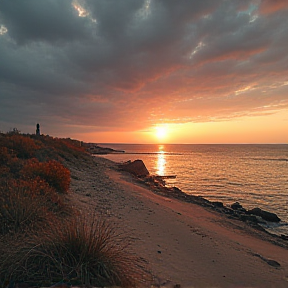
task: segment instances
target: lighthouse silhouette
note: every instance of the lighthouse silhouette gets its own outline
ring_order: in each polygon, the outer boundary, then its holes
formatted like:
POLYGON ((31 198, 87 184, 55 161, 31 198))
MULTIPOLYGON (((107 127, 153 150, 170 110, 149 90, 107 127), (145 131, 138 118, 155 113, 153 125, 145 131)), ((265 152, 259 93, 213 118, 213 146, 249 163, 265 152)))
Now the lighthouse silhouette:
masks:
POLYGON ((36 128, 36 135, 39 136, 40 136, 40 125, 41 124, 37 123, 36 128))

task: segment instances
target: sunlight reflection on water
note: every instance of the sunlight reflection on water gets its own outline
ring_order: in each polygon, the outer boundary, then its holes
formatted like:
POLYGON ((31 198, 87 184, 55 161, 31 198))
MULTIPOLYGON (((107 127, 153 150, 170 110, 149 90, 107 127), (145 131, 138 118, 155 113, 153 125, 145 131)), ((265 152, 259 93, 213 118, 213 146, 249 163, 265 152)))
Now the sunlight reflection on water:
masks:
POLYGON ((157 174, 161 176, 164 176, 165 174, 165 168, 166 164, 165 153, 164 151, 159 151, 159 152, 156 164, 157 164, 157 167, 155 167, 157 171, 156 175, 157 174))

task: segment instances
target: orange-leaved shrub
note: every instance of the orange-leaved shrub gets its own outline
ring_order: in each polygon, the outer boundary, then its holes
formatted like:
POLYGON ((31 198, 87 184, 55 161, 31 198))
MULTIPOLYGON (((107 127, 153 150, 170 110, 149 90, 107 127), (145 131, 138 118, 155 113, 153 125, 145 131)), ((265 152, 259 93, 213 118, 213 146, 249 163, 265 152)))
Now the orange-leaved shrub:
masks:
POLYGON ((10 183, 12 183, 11 187, 19 188, 22 189, 25 194, 31 198, 35 198, 44 196, 45 197, 47 201, 45 201, 49 210, 57 210, 63 206, 63 198, 56 192, 55 188, 51 187, 45 180, 38 176, 37 175, 34 179, 30 179, 26 180, 20 179, 16 181, 10 181, 10 183))
POLYGON ((40 145, 35 143, 35 140, 34 140, 27 136, 19 135, 13 135, 9 136, 6 136, 6 142, 7 148, 12 149, 15 154, 18 158, 24 159, 28 159, 35 156, 35 152, 41 147, 40 145))
POLYGON ((59 158, 59 156, 62 158, 69 161, 73 158, 77 158, 81 157, 85 154, 87 153, 84 147, 81 146, 81 142, 67 138, 66 139, 60 138, 54 138, 50 136, 44 135, 40 136, 42 137, 37 138, 38 141, 41 141, 42 145, 47 148, 49 147, 49 152, 56 153, 59 158))
POLYGON ((33 158, 28 160, 22 169, 22 178, 27 179, 32 179, 36 177, 39 177, 43 179, 52 187, 59 193, 67 193, 69 188, 71 179, 70 176, 70 171, 60 163, 54 160, 51 160, 47 162, 40 162, 35 158, 33 158))
POLYGON ((0 165, 6 165, 11 158, 12 157, 7 148, 8 147, 0 146, 0 165))

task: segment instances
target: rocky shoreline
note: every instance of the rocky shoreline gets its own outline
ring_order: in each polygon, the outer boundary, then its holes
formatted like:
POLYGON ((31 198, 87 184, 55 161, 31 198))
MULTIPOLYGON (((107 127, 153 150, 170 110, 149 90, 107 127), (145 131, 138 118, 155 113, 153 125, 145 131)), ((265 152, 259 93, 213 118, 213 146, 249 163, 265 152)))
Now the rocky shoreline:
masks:
MULTIPOLYGON (((225 214, 228 218, 242 221, 256 229, 267 233, 272 236, 282 240, 288 241, 288 235, 280 235, 272 234, 260 225, 269 222, 279 223, 282 220, 274 213, 256 207, 247 211, 240 203, 236 202, 228 206, 219 201, 210 201, 201 196, 190 195, 185 193, 177 187, 167 187, 164 179, 170 176, 159 176, 150 174, 142 160, 136 160, 132 162, 130 161, 118 165, 119 169, 123 171, 126 171, 135 176, 136 181, 139 183, 149 187, 152 191, 163 196, 180 200, 189 203, 193 203, 208 208, 212 209, 218 213, 225 214)), ((176 177, 174 174, 170 177, 176 177)))
POLYGON ((93 155, 93 154, 98 155, 104 155, 116 153, 125 153, 125 151, 121 150, 116 150, 111 148, 103 147, 100 146, 94 143, 84 143, 83 141, 81 145, 87 150, 87 151, 93 155))

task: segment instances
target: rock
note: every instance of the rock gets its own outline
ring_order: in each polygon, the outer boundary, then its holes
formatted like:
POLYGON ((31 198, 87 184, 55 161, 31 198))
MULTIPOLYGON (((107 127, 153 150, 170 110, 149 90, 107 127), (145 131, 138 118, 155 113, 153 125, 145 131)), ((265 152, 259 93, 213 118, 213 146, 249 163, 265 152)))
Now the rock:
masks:
POLYGON ((138 177, 142 177, 150 175, 149 174, 149 172, 146 167, 143 161, 141 160, 135 160, 135 161, 122 164, 120 166, 121 169, 130 173, 138 177))
POLYGON ((288 240, 288 236, 287 236, 283 234, 281 234, 281 238, 284 240, 288 240))
POLYGON ((259 222, 256 217, 257 216, 252 215, 248 215, 242 214, 241 216, 240 214, 240 219, 245 222, 248 221, 255 223, 258 223, 259 222))
POLYGON ((276 262, 278 261, 267 259, 267 261, 266 261, 268 265, 275 267, 281 267, 280 263, 276 262))
POLYGON ((223 208, 224 207, 223 202, 217 201, 211 202, 213 205, 213 206, 220 208, 223 208))
POLYGON ((254 208, 250 210, 248 210, 248 214, 252 214, 258 216, 259 216, 263 219, 270 222, 279 222, 282 220, 274 213, 273 213, 263 210, 259 208, 254 208))
POLYGON ((243 208, 241 204, 238 202, 236 202, 232 204, 231 207, 234 211, 235 210, 242 209, 243 208))
POLYGON ((82 143, 82 146, 86 148, 86 150, 92 154, 97 154, 102 155, 118 153, 125 153, 125 151, 121 150, 117 150, 110 148, 105 147, 101 147, 93 143, 82 143))
POLYGON ((277 261, 270 259, 268 259, 264 257, 259 254, 256 254, 252 253, 253 256, 258 257, 264 261, 269 265, 274 267, 277 268, 281 267, 280 263, 277 262, 277 261))
POLYGON ((230 215, 235 215, 235 211, 232 209, 228 207, 224 207, 224 213, 230 215))

